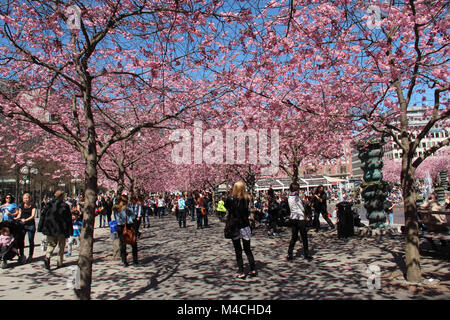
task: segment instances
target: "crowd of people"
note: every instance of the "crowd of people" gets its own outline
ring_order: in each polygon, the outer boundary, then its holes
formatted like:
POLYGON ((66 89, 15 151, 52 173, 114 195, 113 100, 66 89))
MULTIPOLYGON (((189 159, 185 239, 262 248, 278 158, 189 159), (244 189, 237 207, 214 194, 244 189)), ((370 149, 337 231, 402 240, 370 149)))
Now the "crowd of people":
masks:
MULTIPOLYGON (((257 276, 254 257, 250 245, 250 240, 256 228, 262 226, 266 228, 269 237, 278 236, 283 227, 289 227, 292 232, 287 252, 287 261, 293 261, 293 248, 300 237, 303 244, 304 258, 312 260, 308 247, 308 231, 313 228, 317 232, 321 231, 320 215, 332 231, 335 227, 326 204, 332 200, 331 195, 323 186, 319 186, 311 193, 300 190, 300 186, 295 182, 290 185, 289 193, 277 191, 271 189, 252 198, 247 191, 243 182, 237 182, 229 193, 224 193, 213 198, 213 194, 203 190, 192 192, 161 194, 152 194, 147 196, 129 195, 99 194, 95 206, 95 228, 109 228, 116 233, 119 241, 120 255, 123 265, 128 266, 126 247, 131 244, 133 264, 139 264, 137 242, 141 235, 140 228, 149 228, 152 219, 163 219, 171 214, 176 218, 179 228, 186 228, 186 222, 189 218, 198 229, 209 228, 208 217, 214 214, 226 225, 233 221, 237 230, 232 239, 238 267, 237 278, 244 278, 242 251, 246 254, 250 267, 250 276, 257 276)), ((72 255, 74 245, 79 245, 85 207, 85 199, 83 194, 66 197, 64 190, 57 190, 52 198, 44 198, 37 228, 35 221, 38 211, 29 194, 24 194, 20 205, 16 204, 14 197, 10 194, 6 196, 0 208, 2 221, 19 221, 23 226, 22 244, 16 252, 20 263, 32 262, 34 251, 34 239, 36 231, 43 233, 46 237, 42 247, 45 252, 44 267, 50 270, 50 258, 58 246, 56 268, 62 268, 64 257, 72 255), (27 234, 29 246, 28 257, 24 255, 25 239, 27 234)), ((389 223, 393 223, 393 208, 402 201, 401 193, 398 188, 393 188, 385 206, 389 223)), ((0 246, 1 250, 10 245, 14 238, 7 226, 0 229, 0 246)))

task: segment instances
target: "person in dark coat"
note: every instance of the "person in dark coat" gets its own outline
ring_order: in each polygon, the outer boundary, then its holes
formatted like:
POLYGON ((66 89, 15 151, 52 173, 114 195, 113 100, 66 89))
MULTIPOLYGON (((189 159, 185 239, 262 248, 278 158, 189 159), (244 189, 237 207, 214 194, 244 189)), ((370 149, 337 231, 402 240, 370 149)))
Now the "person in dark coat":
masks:
POLYGON ((47 204, 45 210, 43 210, 37 230, 47 236, 47 242, 48 244, 44 261, 44 267, 49 270, 50 268, 50 257, 58 244, 58 253, 57 268, 62 267, 66 240, 68 238, 72 235, 73 231, 71 211, 69 205, 66 204, 64 200, 65 194, 63 190, 57 190, 55 193, 55 198, 47 204))
POLYGON ((316 188, 316 189, 313 196, 314 196, 314 209, 315 213, 313 223, 316 229, 316 232, 319 232, 320 228, 320 222, 319 218, 320 214, 322 215, 323 219, 327 222, 331 229, 334 229, 335 227, 331 220, 330 220, 328 216, 327 205, 327 195, 322 185, 321 185, 316 188))
POLYGON ((279 204, 276 199, 275 192, 274 194, 273 189, 269 189, 268 196, 268 221, 269 219, 268 234, 270 236, 278 236, 278 231, 279 233, 277 226, 279 218, 279 214, 280 208, 279 204))
POLYGON ((238 273, 236 277, 243 280, 246 276, 244 272, 244 266, 242 252, 244 250, 249 262, 250 270, 249 276, 254 278, 257 274, 255 260, 251 248, 250 242, 252 234, 251 233, 249 218, 249 204, 251 201, 251 196, 247 193, 244 182, 238 180, 233 187, 231 197, 228 197, 225 202, 225 207, 228 212, 227 219, 232 222, 239 231, 239 235, 233 238, 232 241, 235 251, 236 259, 238 267, 238 273), (241 242, 242 238, 243 249, 242 250, 241 242))

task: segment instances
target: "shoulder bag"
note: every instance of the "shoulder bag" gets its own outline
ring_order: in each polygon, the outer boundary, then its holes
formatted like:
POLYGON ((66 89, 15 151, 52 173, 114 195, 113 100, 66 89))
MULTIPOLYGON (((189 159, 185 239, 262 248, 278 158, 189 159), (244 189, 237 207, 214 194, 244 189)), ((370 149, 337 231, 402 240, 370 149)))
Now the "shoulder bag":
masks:
POLYGON ((240 235, 240 231, 238 223, 238 221, 235 216, 236 212, 234 200, 229 202, 229 204, 230 208, 227 208, 228 213, 224 229, 224 237, 227 239, 232 239, 240 235))
POLYGON ((128 244, 135 245, 137 240, 136 233, 133 227, 129 228, 128 229, 127 224, 125 224, 124 227, 122 234, 122 241, 126 244, 128 244))

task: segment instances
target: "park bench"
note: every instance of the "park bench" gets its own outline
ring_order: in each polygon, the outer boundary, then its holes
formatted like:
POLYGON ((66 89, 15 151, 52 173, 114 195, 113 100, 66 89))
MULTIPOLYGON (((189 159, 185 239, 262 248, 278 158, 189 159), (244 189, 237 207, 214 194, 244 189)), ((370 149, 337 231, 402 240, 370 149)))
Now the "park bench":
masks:
POLYGON ((424 238, 428 240, 433 244, 433 240, 439 240, 443 243, 450 240, 450 233, 447 231, 450 230, 450 210, 440 211, 432 211, 425 209, 418 209, 419 222, 426 226, 426 231, 420 231, 419 236, 424 238), (445 223, 440 223, 434 215, 446 215, 445 223))

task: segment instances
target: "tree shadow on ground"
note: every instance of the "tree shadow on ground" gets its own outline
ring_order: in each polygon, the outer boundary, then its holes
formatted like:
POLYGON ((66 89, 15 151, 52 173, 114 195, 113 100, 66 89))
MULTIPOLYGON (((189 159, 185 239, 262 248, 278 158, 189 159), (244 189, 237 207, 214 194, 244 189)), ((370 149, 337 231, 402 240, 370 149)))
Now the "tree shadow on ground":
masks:
MULTIPOLYGON (((308 236, 310 251, 314 259, 310 261, 304 259, 301 240, 294 246, 295 258, 292 262, 285 261, 291 234, 288 228, 283 229, 279 237, 269 238, 264 227, 255 229, 251 244, 259 276, 242 280, 235 278, 237 267, 232 241, 223 238, 223 223, 212 217, 211 228, 196 230, 196 222, 188 222, 188 228, 179 228, 175 219, 153 220, 150 228, 141 229, 142 237, 138 241, 140 265, 125 267, 120 262, 112 260, 112 242, 107 229, 96 232, 93 269, 92 298, 102 300, 158 299, 191 300, 229 300, 240 299, 244 300, 355 299, 449 299, 449 260, 441 254, 425 253, 422 257, 421 264, 424 278, 438 279, 440 283, 436 286, 418 286, 412 289, 398 280, 405 271, 404 258, 404 238, 400 235, 385 235, 381 243, 379 238, 356 236, 345 239, 338 239, 336 231, 324 230, 317 232, 310 230, 308 236), (368 267, 373 263, 381 268, 381 287, 378 291, 368 288, 368 267)), ((44 269, 42 259, 37 255, 31 264, 3 270, 4 275, 15 281, 9 288, 27 293, 40 292, 41 299, 67 299, 69 295, 66 286, 70 266, 76 265, 77 254, 67 259, 65 268, 48 271, 44 269)), ((0 299, 8 298, 8 292, 0 293, 0 299)), ((425 251, 429 249, 429 244, 424 243, 420 246, 425 251)), ((243 252, 245 267, 248 273, 248 262, 243 252)))

